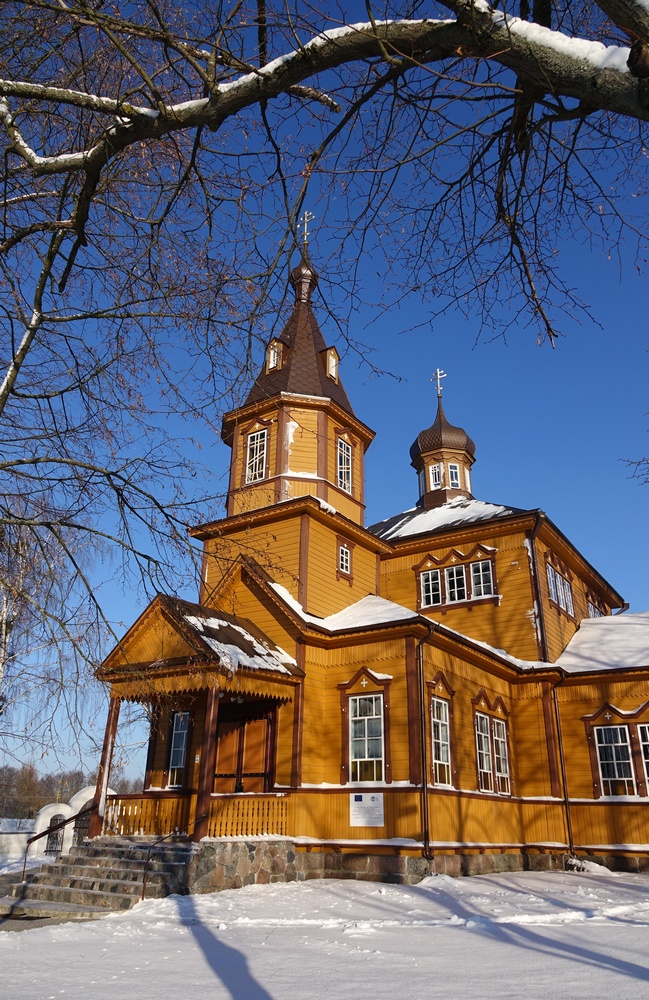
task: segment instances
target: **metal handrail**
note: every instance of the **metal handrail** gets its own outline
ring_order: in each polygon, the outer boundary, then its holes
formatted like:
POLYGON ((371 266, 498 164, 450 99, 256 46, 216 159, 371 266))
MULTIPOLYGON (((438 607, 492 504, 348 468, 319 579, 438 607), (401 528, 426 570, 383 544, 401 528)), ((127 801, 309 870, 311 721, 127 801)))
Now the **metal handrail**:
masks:
POLYGON ((93 812, 95 807, 93 805, 81 811, 74 815, 67 818, 53 826, 50 826, 40 833, 33 836, 26 841, 26 847, 25 849, 21 882, 25 881, 26 866, 29 848, 34 842, 62 828, 81 817, 93 812))
POLYGON ((161 837, 149 846, 146 859, 141 897, 142 902, 145 898, 145 893, 147 884, 150 860, 153 849, 166 840, 172 837, 187 835, 190 828, 195 827, 197 823, 207 818, 209 814, 207 813, 197 817, 182 830, 175 830, 161 837))

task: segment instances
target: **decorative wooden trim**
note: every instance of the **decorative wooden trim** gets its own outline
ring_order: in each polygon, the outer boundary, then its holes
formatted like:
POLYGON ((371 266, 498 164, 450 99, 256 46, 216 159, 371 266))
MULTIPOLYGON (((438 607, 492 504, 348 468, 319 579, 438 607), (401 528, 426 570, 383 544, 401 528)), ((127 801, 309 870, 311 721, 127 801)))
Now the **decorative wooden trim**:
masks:
POLYGON ((648 712, 646 723, 649 724, 649 700, 647 700, 634 712, 629 712, 617 709, 612 703, 606 702, 592 714, 581 716, 583 721, 595 724, 599 718, 607 712, 611 716, 615 716, 620 722, 620 724, 627 724, 629 720, 637 720, 643 713, 648 712))
POLYGON ((308 514, 301 514, 300 520, 299 556, 298 575, 298 601, 306 612, 307 607, 308 593, 309 547, 310 520, 308 514))
POLYGON ((380 597, 381 591, 381 558, 379 553, 376 553, 375 560, 375 594, 380 597))
MULTIPOLYGON (((440 670, 435 675, 432 680, 426 682, 427 694, 427 714, 431 715, 432 697, 443 698, 448 702, 450 763, 451 775, 453 787, 458 788, 458 779, 454 730, 454 701, 455 692, 449 685, 444 673, 440 670)), ((433 786, 442 790, 450 786, 435 785, 434 774, 434 763, 432 755, 432 716, 431 719, 431 759, 429 780, 433 786)))
POLYGON ((226 509, 227 517, 233 516, 234 508, 234 494, 237 488, 237 480, 236 471, 239 457, 240 445, 240 441, 239 434, 235 433, 233 439, 232 446, 229 483, 226 509))
MULTIPOLYGON (((391 784, 392 779, 390 743, 390 688, 393 678, 377 678, 371 669, 363 665, 353 676, 349 681, 338 684, 337 687, 340 693, 342 725, 341 784, 346 784, 350 781, 349 726, 349 712, 348 707, 350 697, 358 696, 357 692, 351 695, 350 690, 364 677, 371 684, 380 689, 383 697, 384 735, 384 784, 391 784)), ((379 692, 368 690, 362 693, 370 694, 379 692)))
POLYGON ((435 556, 431 553, 426 554, 419 563, 412 566, 413 570, 417 572, 424 568, 429 568, 424 564, 431 562, 435 564, 435 568, 443 566, 454 558, 460 563, 466 564, 471 561, 478 561, 478 557, 481 552, 484 560, 488 559, 494 561, 496 552, 498 551, 495 547, 491 547, 478 543, 467 554, 454 547, 449 548, 445 555, 439 557, 435 556))
POLYGON ((91 813, 88 834, 91 838, 102 834, 103 816, 99 816, 99 808, 102 800, 108 788, 113 754, 121 705, 120 699, 111 697, 109 701, 109 708, 105 731, 104 739, 93 801, 93 812, 91 813))
POLYGON ((217 738, 219 702, 219 687, 208 688, 206 696, 205 718, 203 731, 199 769, 196 814, 198 821, 195 826, 193 838, 197 842, 207 835, 208 831, 210 804, 210 796, 214 787, 214 774, 216 770, 217 738))
POLYGON ((568 565, 559 558, 552 550, 546 549, 544 553, 544 558, 546 563, 550 563, 558 572, 572 583, 575 578, 568 565))
POLYGON ((278 411, 277 426, 276 461, 275 475, 280 476, 285 475, 289 467, 289 450, 288 437, 286 432, 288 413, 285 407, 280 407, 278 411))
POLYGON ((419 704, 419 697, 416 656, 416 640, 412 637, 406 637, 405 642, 405 659, 408 731, 409 779, 413 785, 420 785, 422 780, 421 741, 422 737, 419 704))
POLYGON ((317 414, 317 470, 319 478, 326 481, 328 480, 328 437, 327 433, 328 423, 327 417, 324 411, 319 410, 317 414))
POLYGON ((542 707, 548 759, 551 795, 561 798, 562 788, 557 749, 557 739, 552 702, 552 684, 548 681, 541 681, 542 695, 542 707))
POLYGON ((151 714, 150 728, 147 752, 144 783, 144 790, 150 787, 158 735, 161 709, 160 702, 157 700, 152 703, 151 714))
MULTIPOLYGON (((295 689, 293 704, 292 760, 291 765, 291 775, 290 779, 291 787, 296 788, 300 786, 302 781, 302 752, 304 716, 304 710, 303 681, 295 689)), ((297 657, 300 666, 300 660, 304 661, 304 643, 297 643, 297 657)))

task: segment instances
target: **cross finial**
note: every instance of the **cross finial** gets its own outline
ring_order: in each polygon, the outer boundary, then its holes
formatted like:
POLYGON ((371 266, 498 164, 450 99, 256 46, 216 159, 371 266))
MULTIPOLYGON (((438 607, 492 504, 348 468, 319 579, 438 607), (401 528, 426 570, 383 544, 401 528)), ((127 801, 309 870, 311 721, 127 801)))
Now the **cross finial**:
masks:
POLYGON ((441 399, 442 390, 441 381, 447 375, 438 367, 434 373, 431 379, 432 382, 436 382, 437 386, 437 395, 438 399, 441 399))
POLYGON ((309 223, 315 219, 315 215, 307 210, 303 214, 299 219, 298 225, 302 227, 303 231, 302 234, 304 247, 306 248, 308 244, 309 230, 309 223))

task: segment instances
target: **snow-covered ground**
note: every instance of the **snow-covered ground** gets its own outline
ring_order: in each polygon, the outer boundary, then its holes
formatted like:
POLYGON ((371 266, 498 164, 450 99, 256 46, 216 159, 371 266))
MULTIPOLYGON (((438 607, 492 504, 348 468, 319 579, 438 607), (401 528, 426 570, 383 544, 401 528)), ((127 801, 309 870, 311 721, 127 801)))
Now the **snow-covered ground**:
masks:
POLYGON ((12 1000, 110 1000, 130 996, 143 1000, 183 997, 237 1000, 390 1000, 436 998, 467 1000, 547 998, 639 1000, 649 995, 649 875, 610 874, 601 869, 578 873, 533 873, 453 879, 439 875, 412 887, 335 880, 253 887, 205 896, 176 897, 139 904, 133 911, 84 924, 67 924, 37 928, 21 933, 0 933, 0 978, 3 996, 12 1000))

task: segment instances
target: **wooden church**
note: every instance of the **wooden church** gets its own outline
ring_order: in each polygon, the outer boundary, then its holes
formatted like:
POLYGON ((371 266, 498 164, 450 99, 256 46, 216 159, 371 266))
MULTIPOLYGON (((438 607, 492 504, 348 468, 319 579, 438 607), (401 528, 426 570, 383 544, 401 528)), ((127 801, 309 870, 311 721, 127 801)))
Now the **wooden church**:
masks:
POLYGON ((563 851, 636 857, 649 852, 649 613, 627 614, 621 597, 543 512, 498 505, 474 498, 470 479, 476 448, 468 434, 446 420, 439 388, 436 419, 416 436, 409 455, 419 483, 415 507, 367 528, 364 523, 364 458, 374 434, 355 413, 342 384, 338 352, 324 343, 310 300, 318 277, 305 256, 291 275, 296 300, 283 333, 269 342, 262 368, 243 405, 224 416, 222 436, 232 452, 226 517, 192 530, 203 545, 203 572, 197 604, 159 594, 100 667, 99 678, 110 685, 110 708, 90 834, 138 836, 185 831, 192 839, 277 835, 293 839, 297 850, 416 855, 563 851), (137 795, 107 795, 111 756, 123 700, 144 703, 151 717, 151 730, 143 792, 137 795))

